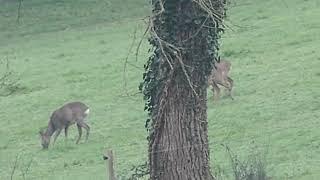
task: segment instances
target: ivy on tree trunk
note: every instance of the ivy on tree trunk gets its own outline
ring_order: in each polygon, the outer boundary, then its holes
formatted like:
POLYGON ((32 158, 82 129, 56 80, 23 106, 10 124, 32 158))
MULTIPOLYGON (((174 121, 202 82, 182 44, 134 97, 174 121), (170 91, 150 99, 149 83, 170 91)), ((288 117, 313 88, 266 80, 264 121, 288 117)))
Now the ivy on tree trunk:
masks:
POLYGON ((146 103, 145 109, 149 114, 149 118, 146 123, 146 125, 150 133, 148 138, 149 142, 149 157, 150 179, 155 180, 205 180, 214 179, 210 173, 209 156, 209 148, 207 130, 207 107, 206 103, 207 97, 207 79, 213 67, 213 60, 217 58, 219 47, 218 40, 222 31, 222 20, 225 11, 224 6, 226 0, 152 0, 153 14, 150 19, 150 36, 149 41, 152 46, 151 52, 153 52, 145 66, 144 80, 140 87, 143 92, 146 103))

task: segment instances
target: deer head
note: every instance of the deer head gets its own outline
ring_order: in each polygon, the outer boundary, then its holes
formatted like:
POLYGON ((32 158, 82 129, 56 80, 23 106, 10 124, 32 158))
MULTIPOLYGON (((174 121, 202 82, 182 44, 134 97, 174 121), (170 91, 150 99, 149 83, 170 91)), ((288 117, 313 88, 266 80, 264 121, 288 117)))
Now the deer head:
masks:
POLYGON ((46 133, 42 130, 39 131, 39 132, 41 139, 41 144, 43 149, 48 149, 48 147, 50 143, 50 136, 46 135, 46 133))

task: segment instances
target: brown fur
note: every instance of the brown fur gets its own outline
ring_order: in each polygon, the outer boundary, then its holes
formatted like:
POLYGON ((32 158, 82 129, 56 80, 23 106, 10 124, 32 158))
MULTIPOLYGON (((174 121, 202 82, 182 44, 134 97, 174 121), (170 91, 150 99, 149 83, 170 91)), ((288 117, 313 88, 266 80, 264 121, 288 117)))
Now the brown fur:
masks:
POLYGON ((228 90, 228 96, 233 100, 232 94, 231 93, 233 86, 233 81, 228 75, 231 68, 231 63, 227 60, 220 60, 219 64, 218 62, 215 63, 215 67, 212 69, 211 74, 208 79, 208 85, 211 86, 212 86, 212 90, 214 95, 214 99, 217 100, 219 99, 220 95, 220 89, 218 85, 220 85, 224 87, 228 90))
POLYGON ((66 138, 67 138, 68 130, 69 126, 76 123, 78 128, 79 135, 77 140, 76 143, 78 144, 82 135, 82 128, 86 129, 87 134, 86 135, 86 139, 87 141, 89 135, 90 127, 86 124, 85 119, 89 113, 89 107, 84 104, 85 103, 79 102, 71 102, 64 105, 53 112, 51 116, 48 124, 48 128, 44 131, 40 131, 41 139, 41 144, 44 149, 47 149, 50 143, 51 136, 55 133, 54 138, 54 140, 53 145, 63 128, 64 129, 66 138))

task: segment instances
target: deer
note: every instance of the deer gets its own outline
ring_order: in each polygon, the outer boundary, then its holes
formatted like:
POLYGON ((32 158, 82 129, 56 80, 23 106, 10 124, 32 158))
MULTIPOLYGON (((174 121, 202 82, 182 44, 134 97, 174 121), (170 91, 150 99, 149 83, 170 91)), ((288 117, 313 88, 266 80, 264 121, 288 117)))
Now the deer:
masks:
POLYGON ((233 86, 233 81, 228 75, 231 68, 231 64, 228 60, 222 59, 219 58, 218 61, 216 61, 209 77, 208 78, 208 86, 212 86, 212 91, 214 95, 214 100, 218 100, 220 95, 220 89, 218 85, 225 87, 228 91, 228 95, 233 101, 234 99, 231 93, 233 86))
POLYGON ((87 142, 89 136, 90 128, 86 122, 85 123, 85 118, 88 116, 90 111, 88 106, 81 102, 70 102, 65 104, 61 107, 53 111, 49 120, 47 129, 45 131, 41 130, 39 131, 41 138, 41 144, 43 149, 48 149, 50 142, 51 137, 54 133, 54 140, 52 145, 54 146, 55 143, 62 130, 64 129, 65 136, 66 140, 68 136, 68 129, 70 125, 76 124, 78 129, 78 134, 79 132, 78 138, 76 142, 76 144, 78 144, 81 138, 82 134, 82 129, 83 127, 86 131, 86 140, 87 142))

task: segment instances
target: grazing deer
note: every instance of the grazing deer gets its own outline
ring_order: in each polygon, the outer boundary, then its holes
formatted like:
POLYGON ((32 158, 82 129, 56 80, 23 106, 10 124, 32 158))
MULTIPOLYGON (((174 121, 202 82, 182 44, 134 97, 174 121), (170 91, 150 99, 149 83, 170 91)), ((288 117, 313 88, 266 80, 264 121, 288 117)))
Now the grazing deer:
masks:
POLYGON ((88 116, 89 112, 89 107, 84 104, 85 103, 79 102, 71 102, 64 105, 58 109, 53 112, 50 118, 46 131, 41 131, 39 132, 41 136, 41 144, 43 148, 43 149, 47 149, 50 143, 51 136, 55 133, 54 137, 53 146, 62 129, 66 130, 65 131, 65 137, 67 138, 68 134, 68 130, 69 126, 76 123, 78 128, 79 135, 76 144, 78 144, 81 138, 82 134, 82 128, 86 129, 86 142, 87 140, 89 135, 90 127, 86 124, 85 119, 88 116))
POLYGON ((208 78, 208 83, 209 87, 210 85, 212 86, 212 90, 214 94, 214 99, 218 100, 220 95, 220 89, 218 85, 224 86, 228 91, 228 96, 233 100, 232 94, 231 93, 233 86, 233 81, 228 75, 229 72, 231 68, 231 64, 229 61, 225 60, 220 60, 219 58, 219 62, 215 62, 214 66, 211 72, 211 74, 208 78))

